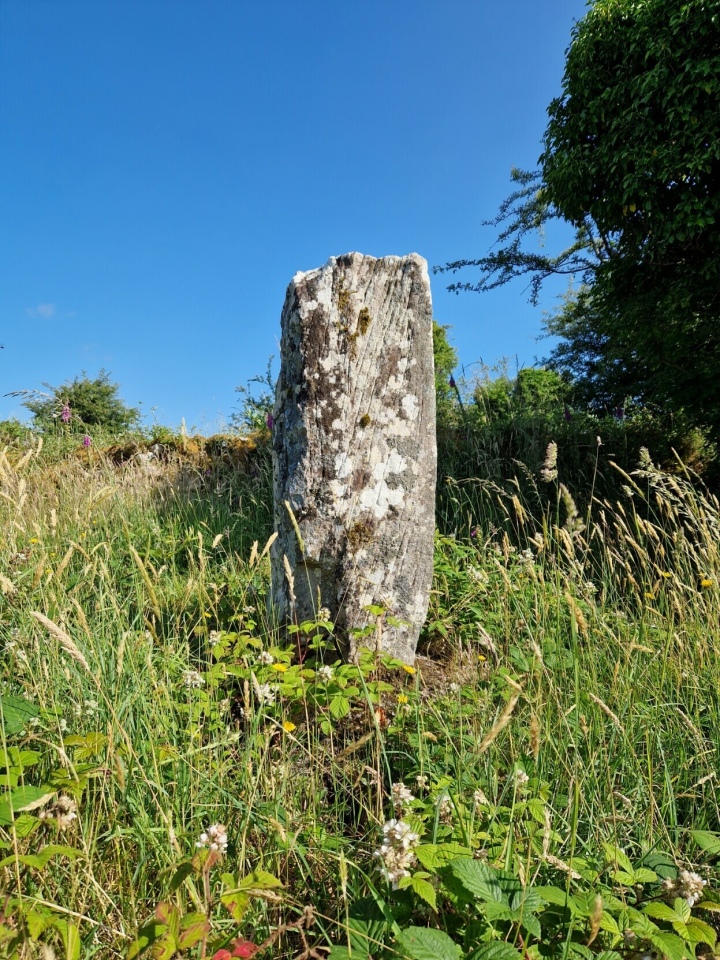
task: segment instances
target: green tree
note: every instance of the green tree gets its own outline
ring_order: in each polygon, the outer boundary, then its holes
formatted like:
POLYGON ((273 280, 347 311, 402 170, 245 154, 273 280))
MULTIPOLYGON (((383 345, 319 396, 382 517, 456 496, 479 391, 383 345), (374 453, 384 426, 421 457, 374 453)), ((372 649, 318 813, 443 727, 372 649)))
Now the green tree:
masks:
POLYGON ((44 383, 47 392, 41 393, 34 391, 29 397, 27 391, 23 392, 28 397, 23 405, 33 413, 36 425, 45 430, 58 423, 66 423, 69 429, 82 429, 94 427, 115 431, 127 430, 137 425, 140 419, 140 410, 125 405, 118 395, 119 385, 111 382, 109 373, 102 369, 95 378, 91 378, 85 373, 56 387, 44 383))
POLYGON ((599 405, 620 403, 627 397, 685 410, 694 420, 720 433, 720 390, 716 384, 720 355, 720 229, 720 0, 595 0, 585 17, 574 26, 560 96, 551 103, 538 173, 513 172, 518 189, 505 203, 493 223, 502 226, 499 248, 485 258, 448 264, 445 269, 479 266, 480 282, 453 285, 452 289, 487 290, 520 275, 530 276, 531 298, 536 300, 542 281, 552 274, 570 274, 582 285, 548 323, 549 331, 564 338, 550 362, 582 380, 586 394, 599 405), (569 222, 576 232, 572 245, 554 256, 522 246, 527 236, 556 218, 569 222))
POLYGON ((433 321, 433 342, 436 396, 436 415, 439 423, 448 423, 453 419, 457 397, 452 374, 458 363, 457 351, 450 343, 447 336, 448 327, 433 321))

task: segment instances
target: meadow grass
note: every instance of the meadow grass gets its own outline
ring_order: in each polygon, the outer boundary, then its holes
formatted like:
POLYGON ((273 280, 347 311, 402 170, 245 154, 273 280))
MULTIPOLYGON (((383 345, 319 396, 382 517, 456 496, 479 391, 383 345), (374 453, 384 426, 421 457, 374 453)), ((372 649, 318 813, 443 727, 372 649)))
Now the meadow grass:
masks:
MULTIPOLYGON (((72 956, 125 957, 160 903, 209 921, 191 945, 158 940, 153 956, 218 956, 240 933, 275 957, 324 956, 332 943, 332 956, 422 956, 395 930, 358 954, 352 947, 353 905, 370 901, 390 910, 400 927, 411 922, 458 937, 462 900, 431 872, 417 877, 410 889, 393 892, 378 868, 383 823, 402 814, 424 844, 461 849, 479 862, 513 873, 524 884, 592 884, 608 866, 608 844, 664 879, 697 865, 712 882, 713 836, 718 829, 720 509, 716 500, 684 475, 663 473, 646 458, 638 472, 623 473, 619 500, 592 497, 580 512, 560 476, 545 483, 521 464, 507 483, 472 479, 447 484, 430 609, 415 670, 368 654, 360 667, 340 664, 325 621, 285 640, 267 614, 271 501, 268 452, 261 441, 239 467, 219 441, 209 452, 202 446, 117 463, 98 449, 52 454, 37 440, 0 453, 0 521, 6 537, 0 565, 4 773, 0 785, 3 890, 8 898, 0 918, 0 956, 72 956), (207 827, 223 825, 229 842, 225 855, 207 849, 207 827), (22 731, 10 723, 17 696, 35 706, 22 731), (230 909, 231 890, 256 871, 242 908, 230 909), (403 782, 414 798, 395 805, 391 786, 403 782)), ((484 941, 503 940, 521 957, 519 921, 486 927, 484 941)), ((636 946, 612 942, 617 956, 633 956, 636 946)), ((570 956, 569 937, 546 955, 570 956)), ((368 612, 369 631, 387 610, 368 612)))

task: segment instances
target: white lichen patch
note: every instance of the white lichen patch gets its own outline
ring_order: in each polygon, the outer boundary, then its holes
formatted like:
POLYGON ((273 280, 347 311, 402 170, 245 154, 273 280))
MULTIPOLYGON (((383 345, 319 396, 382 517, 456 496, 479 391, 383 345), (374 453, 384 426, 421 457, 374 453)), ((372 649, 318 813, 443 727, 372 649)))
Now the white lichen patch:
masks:
POLYGON ((418 417, 419 405, 418 398, 412 394, 407 394, 402 399, 401 406, 408 420, 414 420, 418 417))
POLYGON ((339 454, 335 457, 335 472, 337 479, 341 480, 349 476, 353 470, 353 464, 352 460, 347 453, 344 452, 339 454))
MULTIPOLYGON (((347 485, 342 483, 336 479, 332 479, 329 484, 330 494, 337 500, 343 500, 347 490, 347 485)), ((342 509, 342 513, 346 512, 348 507, 347 503, 344 503, 341 509, 339 503, 337 511, 339 514, 342 509)))
POLYGON ((359 498, 360 506, 372 512, 375 518, 379 520, 386 516, 390 506, 399 507, 404 503, 405 492, 402 487, 391 489, 383 478, 372 487, 367 487, 361 491, 359 498))

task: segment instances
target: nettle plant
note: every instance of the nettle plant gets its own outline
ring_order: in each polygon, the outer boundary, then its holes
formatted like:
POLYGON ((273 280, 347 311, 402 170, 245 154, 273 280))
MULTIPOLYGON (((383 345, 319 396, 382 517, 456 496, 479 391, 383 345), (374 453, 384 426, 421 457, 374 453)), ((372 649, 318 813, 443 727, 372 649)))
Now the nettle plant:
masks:
MULTIPOLYGON (((531 960, 574 957, 583 960, 680 960, 714 953, 718 933, 708 921, 720 906, 699 874, 676 866, 670 858, 654 850, 633 862, 626 852, 611 843, 603 844, 603 857, 596 862, 574 856, 566 863, 548 852, 559 839, 551 829, 547 806, 549 787, 530 778, 519 766, 515 771, 515 798, 512 807, 493 805, 478 788, 469 802, 454 791, 447 778, 416 777, 417 787, 428 796, 417 798, 403 782, 392 785, 394 816, 383 825, 381 845, 373 853, 388 889, 351 906, 346 945, 334 945, 329 960, 373 960, 401 956, 414 960, 531 960)), ((720 853, 720 836, 704 831, 691 832, 696 844, 712 855, 720 853)))

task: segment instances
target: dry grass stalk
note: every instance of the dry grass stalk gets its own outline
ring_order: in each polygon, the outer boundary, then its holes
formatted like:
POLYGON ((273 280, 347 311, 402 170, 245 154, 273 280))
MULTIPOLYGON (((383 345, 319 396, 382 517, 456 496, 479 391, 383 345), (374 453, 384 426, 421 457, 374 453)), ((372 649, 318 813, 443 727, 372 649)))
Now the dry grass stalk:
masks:
POLYGON ((509 722, 516 705, 520 697, 519 692, 511 697, 502 713, 493 727, 486 735, 481 742, 478 748, 478 755, 484 753, 509 722))
POLYGON ((596 695, 590 692, 588 695, 591 700, 597 704, 600 708, 613 722, 624 735, 625 731, 617 715, 596 695))
POLYGON ((31 611, 30 615, 43 625, 48 631, 60 644, 63 649, 74 659, 81 664, 88 674, 92 673, 90 666, 82 653, 67 633, 60 627, 42 613, 35 611, 31 611))

